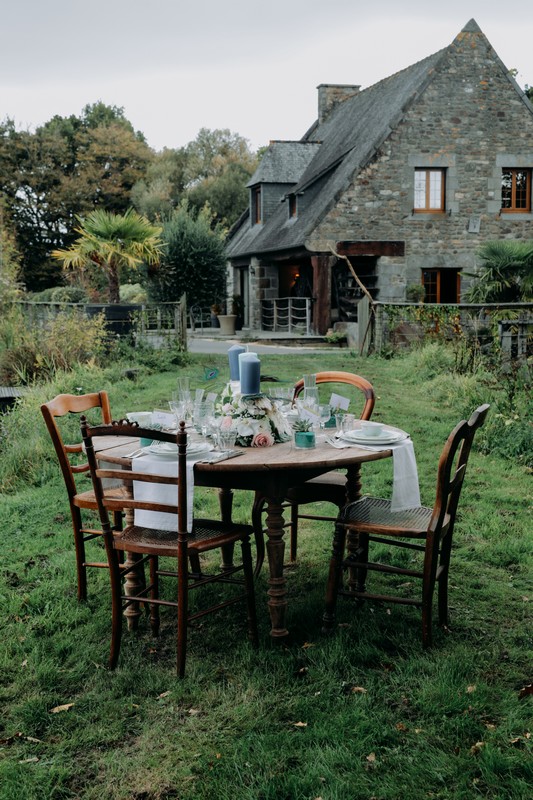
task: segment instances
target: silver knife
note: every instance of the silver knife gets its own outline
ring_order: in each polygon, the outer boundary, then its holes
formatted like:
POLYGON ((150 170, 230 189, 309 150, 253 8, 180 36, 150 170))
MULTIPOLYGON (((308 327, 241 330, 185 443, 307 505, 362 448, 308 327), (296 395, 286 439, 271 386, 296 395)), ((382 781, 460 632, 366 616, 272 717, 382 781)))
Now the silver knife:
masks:
POLYGON ((225 451, 214 455, 206 459, 202 459, 202 463, 217 463, 221 461, 240 456, 244 454, 244 451, 240 450, 233 450, 229 451, 225 451))

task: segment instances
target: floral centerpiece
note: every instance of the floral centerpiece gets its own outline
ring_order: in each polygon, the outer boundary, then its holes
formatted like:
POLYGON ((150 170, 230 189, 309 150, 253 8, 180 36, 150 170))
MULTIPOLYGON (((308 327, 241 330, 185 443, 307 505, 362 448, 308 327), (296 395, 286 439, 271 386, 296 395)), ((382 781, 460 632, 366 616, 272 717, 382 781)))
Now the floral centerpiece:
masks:
POLYGON ((223 399, 219 410, 222 416, 221 429, 233 429, 236 433, 236 444, 241 446, 262 447, 272 446, 273 444, 288 441, 291 437, 291 428, 275 402, 265 395, 251 396, 244 396, 239 394, 232 396, 228 393, 223 399))

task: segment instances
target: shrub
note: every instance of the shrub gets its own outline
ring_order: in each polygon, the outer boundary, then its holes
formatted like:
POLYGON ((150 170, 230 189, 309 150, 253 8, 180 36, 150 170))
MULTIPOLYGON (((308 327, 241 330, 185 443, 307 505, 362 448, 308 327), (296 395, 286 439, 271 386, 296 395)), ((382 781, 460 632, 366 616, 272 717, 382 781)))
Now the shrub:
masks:
POLYGON ((146 289, 140 283, 133 284, 129 283, 120 286, 120 300, 122 303, 143 304, 147 302, 148 297, 146 289))
POLYGON ((159 266, 149 268, 148 273, 149 277, 148 290, 151 299, 158 301, 178 301, 185 292, 189 307, 193 305, 208 307, 220 298, 225 296, 225 245, 221 229, 211 229, 211 215, 206 208, 197 214, 190 212, 186 203, 182 203, 170 218, 164 223, 162 237, 166 244, 166 250, 159 266))
POLYGON ((21 326, 17 341, 0 353, 0 382, 9 385, 27 384, 53 376, 57 371, 72 369, 76 364, 97 361, 105 352, 107 335, 102 315, 89 319, 82 314, 65 312, 59 314, 48 322, 44 328, 30 330, 21 326))
POLYGON ((62 286, 54 288, 51 292, 50 297, 52 302, 83 303, 87 302, 88 299, 87 294, 83 288, 75 286, 62 286))

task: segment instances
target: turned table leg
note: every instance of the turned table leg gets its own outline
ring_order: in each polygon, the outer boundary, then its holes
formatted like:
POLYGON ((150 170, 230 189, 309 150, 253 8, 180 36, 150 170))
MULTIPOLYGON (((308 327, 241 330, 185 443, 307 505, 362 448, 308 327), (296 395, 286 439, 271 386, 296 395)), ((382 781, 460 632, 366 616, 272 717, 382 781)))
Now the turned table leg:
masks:
POLYGON ((266 521, 268 538, 266 546, 268 556, 269 574, 268 604, 271 620, 271 637, 278 641, 288 636, 288 632, 285 623, 287 603, 286 594, 286 583, 283 572, 285 543, 284 538, 284 524, 282 504, 284 497, 269 497, 267 503, 267 514, 266 521))

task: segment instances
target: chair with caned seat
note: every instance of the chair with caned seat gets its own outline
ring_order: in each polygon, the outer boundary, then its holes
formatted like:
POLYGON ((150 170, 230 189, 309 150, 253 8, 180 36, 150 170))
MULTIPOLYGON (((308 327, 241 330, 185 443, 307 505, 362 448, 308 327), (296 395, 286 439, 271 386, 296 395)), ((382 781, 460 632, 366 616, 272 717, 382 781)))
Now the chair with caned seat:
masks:
MULTIPOLYGON (((290 489, 286 496, 284 506, 290 509, 290 520, 287 525, 290 530, 290 561, 296 561, 298 536, 298 519, 336 521, 335 517, 300 512, 300 506, 318 502, 330 502, 340 510, 346 503, 346 482, 344 473, 330 472, 290 489)), ((362 405, 359 418, 363 420, 370 420, 375 402, 375 395, 371 383, 361 376, 351 373, 338 371, 316 373, 316 385, 329 384, 344 384, 354 387, 362 396, 362 405)), ((252 513, 252 522, 255 531, 257 546, 257 558, 256 573, 263 561, 264 545, 261 553, 261 542, 263 526, 262 520, 267 498, 260 492, 256 492, 252 513)), ((304 387, 303 378, 294 385, 294 401, 300 395, 304 387)))
POLYGON ((346 506, 336 524, 327 587, 323 625, 326 632, 334 626, 337 601, 339 595, 360 600, 373 600, 422 607, 422 638, 424 647, 430 646, 432 641, 432 605, 435 584, 438 584, 438 608, 439 622, 443 627, 448 625, 448 582, 451 548, 457 509, 474 436, 485 420, 490 406, 485 404, 475 410, 468 421, 462 420, 450 434, 441 454, 438 467, 436 498, 433 508, 423 507, 392 512, 390 499, 364 497, 346 506), (405 577, 421 579, 421 590, 416 597, 407 597, 401 593, 396 595, 367 591, 366 584, 368 570, 400 577, 404 586, 405 577), (421 568, 397 566, 386 561, 370 561, 369 554, 369 543, 405 548, 409 551, 417 551, 424 556, 421 568), (342 584, 343 570, 349 571, 350 579, 346 588, 342 584), (347 537, 351 537, 351 543, 345 556, 347 537))
POLYGON ((187 438, 184 421, 180 422, 177 434, 140 428, 124 420, 107 425, 92 426, 82 417, 81 428, 100 516, 110 571, 112 606, 112 626, 109 665, 112 670, 118 662, 121 642, 123 611, 133 604, 141 602, 150 608, 150 622, 153 635, 159 635, 159 606, 175 607, 177 618, 177 670, 179 677, 184 677, 189 622, 241 601, 246 601, 249 638, 256 648, 258 644, 253 572, 250 541, 254 529, 249 525, 206 519, 194 519, 188 512, 187 438), (140 459, 132 464, 132 470, 127 472, 111 465, 99 466, 96 454, 98 440, 102 437, 131 435, 132 433, 158 442, 175 444, 177 448, 177 462, 161 464, 140 464, 140 459), (102 480, 115 480, 125 479, 132 490, 123 507, 133 512, 133 520, 119 533, 113 532, 108 515, 123 505, 104 492, 102 480), (199 556, 224 547, 233 548, 236 543, 241 543, 242 563, 215 567, 202 571, 200 575, 187 569, 192 555, 199 556), (138 569, 139 563, 120 568, 119 555, 125 551, 138 554, 141 564, 149 564, 149 583, 128 594, 122 584, 130 571, 138 569), (189 592, 219 583, 222 588, 207 606, 191 612, 189 608, 189 592), (162 598, 160 590, 161 576, 177 578, 177 600, 162 598), (159 560, 162 556, 172 559, 176 568, 160 568, 159 560), (230 589, 230 596, 220 596, 223 588, 230 589))
MULTIPOLYGON (((77 592, 78 600, 87 600, 87 568, 107 568, 107 560, 86 560, 86 542, 102 537, 101 529, 84 523, 83 512, 97 511, 97 504, 94 492, 89 482, 85 491, 80 490, 76 481, 90 478, 88 462, 84 459, 82 463, 77 463, 83 448, 80 441, 68 444, 64 440, 69 416, 90 412, 93 408, 104 423, 112 422, 108 394, 104 391, 81 395, 60 394, 50 401, 41 405, 41 411, 57 455, 67 492, 73 528, 77 574, 77 592), (66 424, 62 425, 60 421, 62 417, 66 424)), ((114 528, 120 530, 122 523, 122 515, 117 508, 114 517, 114 528)), ((125 495, 123 488, 107 489, 117 500, 125 495)), ((75 436, 79 438, 79 420, 75 426, 75 436)), ((68 433, 74 437, 74 431, 68 433)))

